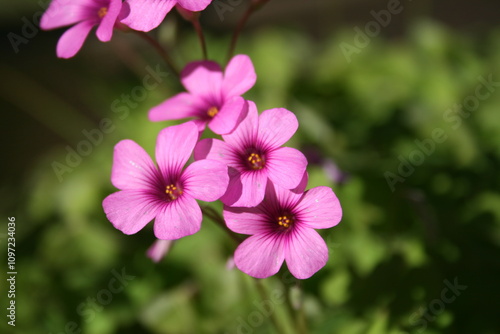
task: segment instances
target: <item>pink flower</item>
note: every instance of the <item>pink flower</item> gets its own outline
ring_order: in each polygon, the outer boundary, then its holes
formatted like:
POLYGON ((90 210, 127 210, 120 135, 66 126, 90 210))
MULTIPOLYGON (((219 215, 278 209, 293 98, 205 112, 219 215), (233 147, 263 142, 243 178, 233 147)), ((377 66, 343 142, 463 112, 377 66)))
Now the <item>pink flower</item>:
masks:
POLYGON ((291 138, 298 128, 298 121, 293 113, 283 108, 270 109, 263 112, 259 118, 256 106, 253 102, 248 101, 249 108, 247 116, 231 134, 222 136, 224 141, 216 139, 205 139, 199 142, 195 149, 195 160, 208 158, 222 161, 229 166, 230 180, 228 190, 221 199, 224 204, 234 206, 252 207, 257 205, 263 200, 268 179, 277 185, 287 189, 295 188, 301 180, 306 169, 307 161, 304 155, 296 149, 281 146, 291 138))
POLYGON ((169 127, 161 131, 157 138, 156 152, 157 168, 147 153, 137 144, 131 140, 124 140, 115 145, 111 180, 114 186, 121 190, 106 197, 103 202, 103 208, 108 218, 115 227, 126 234, 133 234, 139 231, 155 217, 154 230, 155 236, 159 239, 173 240, 196 233, 200 229, 202 214, 196 199, 204 201, 215 201, 225 192, 228 182, 227 167, 218 161, 208 160, 196 161, 183 170, 184 166, 190 157, 198 139, 198 131, 195 123, 190 122, 169 127))
POLYGON ((181 80, 187 91, 176 95, 150 110, 148 118, 152 121, 158 121, 182 119, 191 117, 198 124, 200 131, 204 130, 207 122, 210 129, 218 134, 231 133, 245 115, 247 108, 245 101, 240 95, 246 92, 255 84, 256 76, 253 65, 249 57, 245 55, 237 55, 231 59, 223 73, 219 65, 211 61, 200 61, 189 63, 181 73, 181 80))
POLYGON ((123 23, 135 30, 145 31, 149 31, 159 26, 165 17, 176 4, 190 11, 200 11, 205 9, 210 4, 212 0, 127 0, 126 2, 130 7, 130 14, 122 20, 123 23))
POLYGON ((53 0, 46 11, 41 18, 40 27, 45 30, 53 29, 75 24, 65 32, 59 40, 56 48, 57 56, 61 58, 72 58, 81 48, 90 31, 94 26, 98 26, 96 33, 99 40, 103 42, 109 41, 112 37, 113 29, 122 8, 122 0, 53 0))
MULTIPOLYGON (((330 228, 338 224, 342 216, 342 211, 339 201, 331 189, 327 187, 319 187, 313 188, 303 193, 284 189, 276 186, 269 182, 267 187, 265 200, 255 208, 246 208, 224 207, 224 218, 229 229, 237 233, 252 235, 241 243, 235 251, 234 258, 236 266, 242 271, 256 278, 265 278, 276 274, 285 260, 289 270, 297 279, 305 279, 310 277, 326 264, 328 257, 328 249, 323 239, 314 229, 330 228)), ((306 185, 301 185, 298 190, 304 190, 306 185)))

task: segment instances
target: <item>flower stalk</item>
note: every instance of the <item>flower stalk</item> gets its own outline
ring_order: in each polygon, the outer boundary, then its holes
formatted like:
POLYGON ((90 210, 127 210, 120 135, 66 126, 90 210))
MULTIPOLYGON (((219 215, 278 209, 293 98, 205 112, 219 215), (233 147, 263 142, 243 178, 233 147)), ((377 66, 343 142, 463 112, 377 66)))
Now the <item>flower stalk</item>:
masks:
POLYGON ((206 43, 204 35, 203 30, 199 21, 199 17, 197 16, 191 21, 196 32, 198 36, 201 48, 202 49, 203 59, 206 60, 208 59, 208 55, 206 43))
POLYGON ((202 211, 203 215, 209 218, 223 229, 236 244, 240 244, 242 242, 242 238, 237 234, 228 229, 226 225, 222 216, 210 206, 204 206, 203 208, 202 206, 202 211))
POLYGON ((307 324, 304 311, 303 304, 303 292, 299 281, 295 279, 295 283, 294 285, 283 283, 285 287, 286 291, 285 296, 285 300, 289 313, 295 321, 295 328, 299 334, 308 334, 307 324), (298 295, 296 303, 292 300, 293 287, 297 287, 298 295))
POLYGON ((158 52, 165 62, 169 67, 174 75, 178 78, 180 73, 177 67, 169 55, 167 51, 163 48, 159 42, 148 34, 144 32, 140 31, 133 31, 136 33, 142 38, 147 41, 150 45, 154 47, 157 52, 158 52))
POLYGON ((228 51, 227 56, 228 61, 233 57, 238 39, 241 33, 247 22, 253 13, 258 10, 271 0, 252 0, 249 6, 241 18, 236 27, 233 34, 228 51))
MULTIPOLYGON (((272 323, 276 330, 279 334, 287 334, 287 332, 283 326, 280 322, 275 311, 272 311, 270 315, 272 323)), ((270 300, 266 289, 261 279, 253 279, 256 283, 257 290, 260 296, 262 301, 270 300)))

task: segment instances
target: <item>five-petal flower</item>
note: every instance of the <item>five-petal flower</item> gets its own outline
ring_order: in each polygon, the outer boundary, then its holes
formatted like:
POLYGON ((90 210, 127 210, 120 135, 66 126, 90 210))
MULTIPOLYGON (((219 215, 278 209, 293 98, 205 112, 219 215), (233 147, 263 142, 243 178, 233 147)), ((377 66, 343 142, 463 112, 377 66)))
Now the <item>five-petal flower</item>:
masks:
POLYGON ((263 200, 268 179, 282 188, 293 189, 298 185, 302 178, 306 169, 307 161, 304 155, 296 149, 281 146, 291 138, 298 128, 298 121, 293 113, 283 108, 270 109, 265 111, 259 116, 254 102, 248 101, 248 115, 231 134, 222 136, 224 141, 207 138, 199 142, 195 149, 195 159, 209 159, 220 160, 229 166, 230 181, 227 192, 221 197, 221 201, 227 205, 233 206, 252 207, 257 205, 263 200))
POLYGON ((255 208, 248 208, 224 207, 224 218, 229 229, 237 233, 252 235, 240 244, 235 252, 234 258, 236 266, 242 271, 256 278, 265 278, 276 274, 285 260, 289 270, 297 279, 305 279, 310 277, 326 264, 328 257, 328 249, 323 239, 314 229, 321 229, 333 227, 339 223, 342 216, 342 209, 336 196, 330 188, 321 186, 313 188, 305 192, 301 192, 305 187, 303 182, 294 190, 287 190, 268 182, 265 200, 255 208))
POLYGON ((157 168, 147 153, 137 144, 131 140, 124 140, 115 145, 111 182, 121 191, 111 194, 103 200, 103 208, 108 218, 115 227, 126 234, 133 234, 139 231, 150 221, 154 218, 154 234, 159 239, 173 240, 196 233, 200 228, 202 217, 201 209, 195 199, 209 202, 216 200, 224 194, 228 183, 228 175, 227 166, 218 161, 210 160, 202 160, 194 162, 184 169, 183 168, 191 155, 198 139, 198 128, 192 121, 184 124, 169 127, 161 131, 157 139, 156 152, 157 168))
POLYGON ((80 50, 84 42, 90 31, 94 26, 98 26, 96 33, 99 40, 103 42, 109 41, 112 37, 113 29, 122 9, 122 0, 53 0, 41 18, 40 27, 45 30, 53 29, 71 25, 75 25, 65 32, 59 40, 56 48, 57 56, 61 58, 71 58, 80 50))
POLYGON ((149 120, 156 121, 173 120, 187 118, 194 118, 194 122, 198 124, 200 131, 204 131, 206 124, 214 132, 218 134, 227 134, 234 130, 237 125, 246 114, 247 108, 246 102, 241 96, 255 84, 256 76, 253 65, 249 57, 245 55, 237 55, 231 59, 223 73, 218 64, 212 61, 200 61, 189 63, 183 70, 181 74, 181 81, 188 92, 180 93, 168 99, 159 105, 151 109, 149 113, 149 120))

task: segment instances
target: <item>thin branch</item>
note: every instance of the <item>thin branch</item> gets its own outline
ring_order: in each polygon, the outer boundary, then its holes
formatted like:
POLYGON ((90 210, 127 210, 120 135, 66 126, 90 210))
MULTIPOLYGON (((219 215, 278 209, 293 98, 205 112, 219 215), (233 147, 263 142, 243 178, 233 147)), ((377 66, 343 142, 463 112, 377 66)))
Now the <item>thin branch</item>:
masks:
POLYGON ((285 301, 290 315, 295 321, 295 328, 299 334, 308 334, 307 324, 304 311, 303 304, 303 292, 301 288, 301 285, 299 281, 295 279, 295 285, 299 290, 299 304, 294 306, 291 295, 292 289, 292 283, 287 283, 283 281, 282 282, 285 287, 285 301))
POLYGON ((246 23, 252 14, 259 9, 268 2, 271 0, 252 0, 249 6, 241 18, 233 34, 227 56, 227 62, 233 57, 238 39, 246 23))
POLYGON ((170 57, 167 51, 161 46, 159 42, 148 34, 144 32, 140 31, 133 31, 136 33, 142 38, 144 39, 154 47, 164 60, 174 74, 178 77, 179 77, 179 71, 170 57))
POLYGON ((192 20, 192 22, 193 26, 197 33, 200 43, 202 50, 203 55, 203 59, 206 60, 208 59, 208 55, 206 43, 201 25, 197 16, 196 18, 192 20))
POLYGON ((209 218, 222 228, 222 229, 226 231, 231 238, 238 244, 240 244, 243 240, 240 236, 229 229, 226 225, 221 215, 212 208, 208 206, 204 206, 206 207, 202 207, 202 214, 209 218))
MULTIPOLYGON (((275 310, 272 310, 270 313, 271 320, 274 326, 278 333, 283 334, 287 334, 286 330, 283 327, 280 323, 275 310)), ((256 286, 262 301, 269 301, 270 299, 265 288, 261 279, 254 279, 255 283, 256 281, 256 286)))

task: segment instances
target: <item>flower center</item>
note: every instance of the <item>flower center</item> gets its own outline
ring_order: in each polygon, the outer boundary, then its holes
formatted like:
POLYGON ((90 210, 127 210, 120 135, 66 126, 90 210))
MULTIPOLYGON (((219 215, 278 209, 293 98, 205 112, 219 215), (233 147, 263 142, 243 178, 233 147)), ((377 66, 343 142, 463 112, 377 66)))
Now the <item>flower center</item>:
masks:
POLYGON ((168 185, 167 184, 165 192, 168 197, 171 200, 169 201, 173 201, 175 200, 182 195, 183 191, 174 185, 172 184, 168 185))
POLYGON ((247 161, 247 162, 250 168, 255 170, 259 170, 263 168, 265 165, 265 161, 263 157, 257 153, 252 153, 248 156, 247 161))
POLYGON ((101 7, 98 11, 98 17, 101 19, 107 14, 108 8, 106 7, 101 7))
POLYGON ((211 117, 212 118, 216 115, 217 115, 219 111, 217 107, 213 106, 209 108, 207 112, 207 115, 211 117))
POLYGON ((295 221, 295 220, 294 216, 287 214, 284 215, 279 217, 278 218, 278 225, 284 229, 288 229, 295 221))

